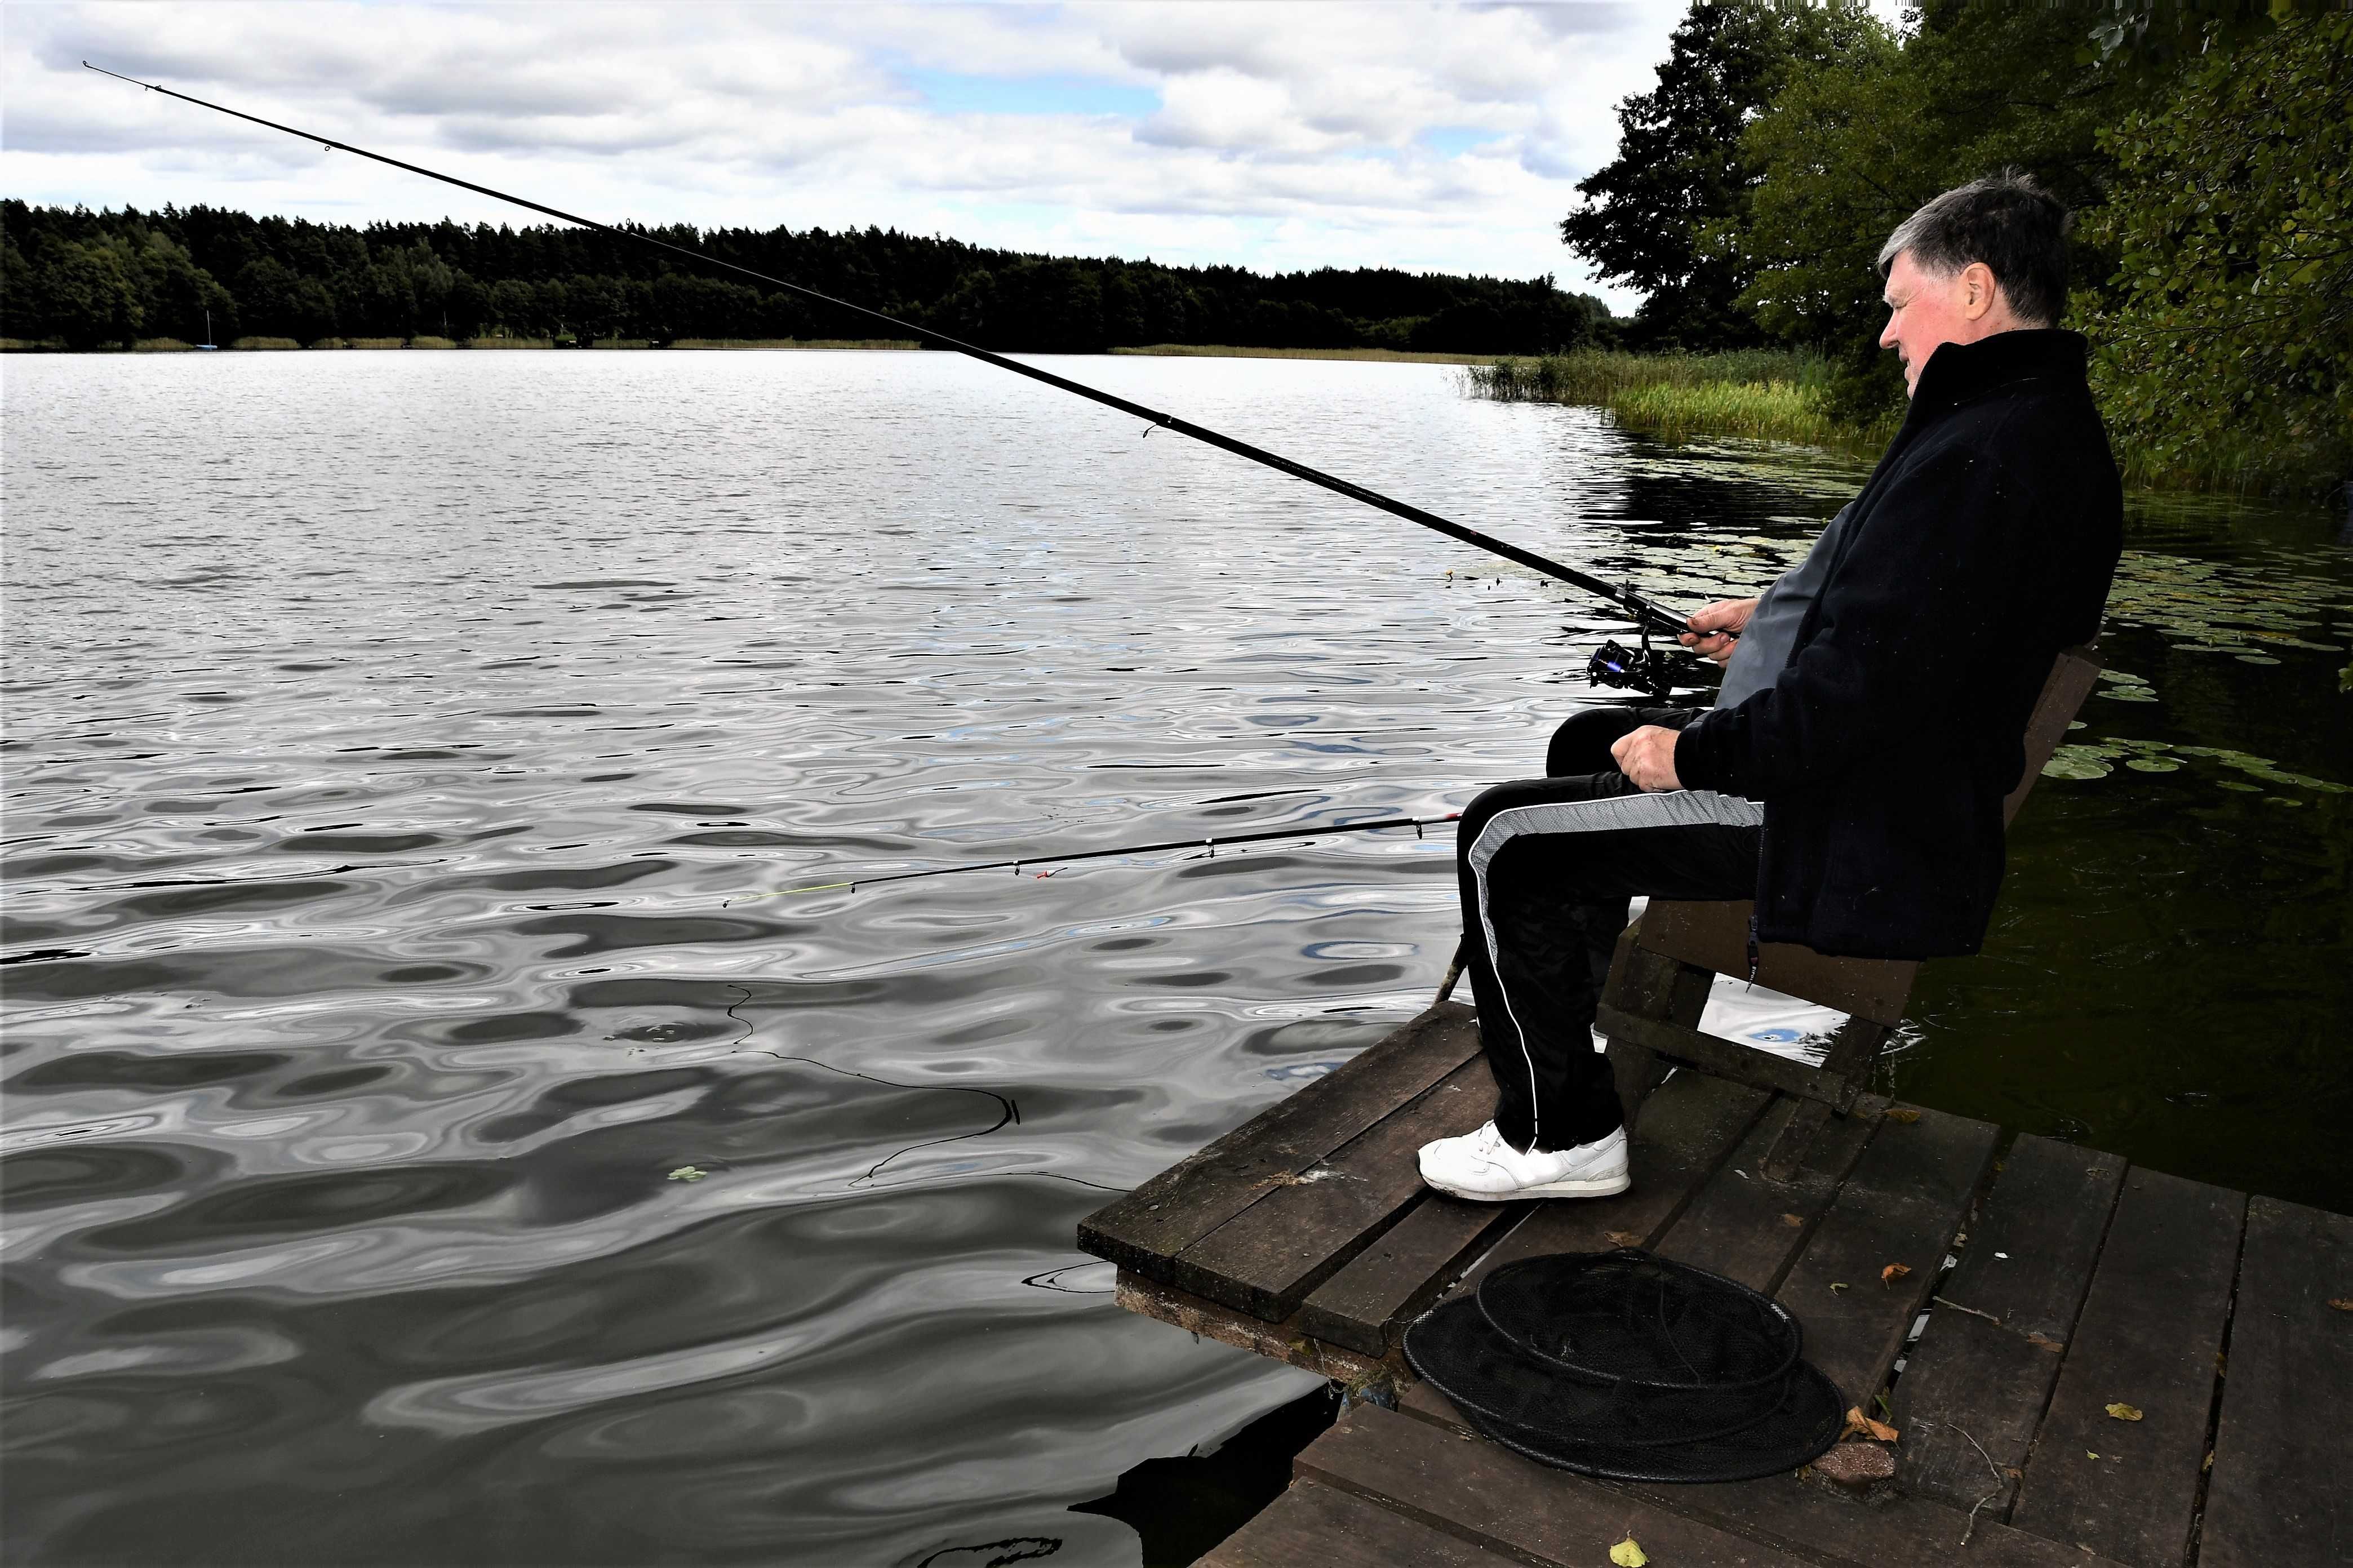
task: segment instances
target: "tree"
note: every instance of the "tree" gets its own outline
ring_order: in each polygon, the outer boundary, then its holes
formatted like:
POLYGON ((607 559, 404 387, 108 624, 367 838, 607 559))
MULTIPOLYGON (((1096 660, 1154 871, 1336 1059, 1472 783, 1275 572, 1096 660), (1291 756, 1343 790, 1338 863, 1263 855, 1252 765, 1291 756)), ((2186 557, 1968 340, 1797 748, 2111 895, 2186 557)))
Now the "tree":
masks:
POLYGON ((2181 466, 2198 446, 2242 454, 2253 477, 2333 482, 2353 471, 2353 16, 2340 11, 2287 19, 2235 50, 2214 48, 2173 92, 2101 135, 2103 148, 2118 164, 2109 205, 2086 226, 2118 259, 2105 299, 2087 295, 2088 328, 2098 346, 2093 372, 2110 422, 2154 470, 2181 466))
MULTIPOLYGON (((1873 34, 1836 59, 1803 65, 1743 137, 1744 153, 1761 174, 1743 222, 1712 225, 1706 246, 1735 258, 1750 279, 1742 303, 1775 335, 1824 348, 1840 364, 1833 407, 1849 417, 1866 418, 1902 404, 1901 378, 1875 342, 1885 320, 1874 256, 1894 226, 1939 192, 2010 166, 2032 174, 2071 208, 2093 209, 2105 200, 2115 161, 2099 144, 2098 132, 2160 87, 2165 72, 2124 61, 2103 66, 2088 47, 2082 14, 2062 7, 2017 6, 2013 0, 1930 0, 1908 38, 1873 34)), ((2105 276, 2110 266, 2096 246, 2077 247, 2076 278, 2105 276)))
POLYGON ((136 337, 143 321, 138 279, 120 251, 102 241, 92 244, 66 241, 47 247, 37 277, 36 314, 47 334, 60 339, 71 349, 90 349, 108 342, 129 342, 136 337))
POLYGON ((1763 341, 1757 324, 1735 302, 1748 280, 1739 253, 1704 243, 1708 225, 1741 223, 1758 173, 1741 142, 1745 124, 1772 101, 1796 64, 1842 59, 1855 49, 1886 42, 1887 34, 1858 0, 1837 0, 1820 7, 1778 5, 1772 0, 1695 0, 1672 37, 1654 90, 1627 99, 1617 109, 1621 132, 1617 159, 1578 184, 1587 204, 1560 224, 1564 243, 1595 265, 1600 276, 1649 292, 1629 340, 1646 346, 1707 348, 1746 346, 1763 341))

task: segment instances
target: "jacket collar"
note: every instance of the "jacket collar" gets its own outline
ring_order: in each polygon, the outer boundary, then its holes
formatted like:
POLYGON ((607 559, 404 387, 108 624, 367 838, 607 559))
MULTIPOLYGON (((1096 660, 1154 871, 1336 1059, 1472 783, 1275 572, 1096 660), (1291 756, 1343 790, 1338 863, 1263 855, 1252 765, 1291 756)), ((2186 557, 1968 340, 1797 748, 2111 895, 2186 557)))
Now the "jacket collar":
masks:
POLYGON ((1907 423, 1930 417, 2006 384, 2031 380, 2050 380, 2078 387, 2085 384, 2086 340, 2079 333, 2059 329, 2023 329, 1998 333, 1968 344, 1946 342, 1934 351, 1922 371, 1913 396, 1907 423))

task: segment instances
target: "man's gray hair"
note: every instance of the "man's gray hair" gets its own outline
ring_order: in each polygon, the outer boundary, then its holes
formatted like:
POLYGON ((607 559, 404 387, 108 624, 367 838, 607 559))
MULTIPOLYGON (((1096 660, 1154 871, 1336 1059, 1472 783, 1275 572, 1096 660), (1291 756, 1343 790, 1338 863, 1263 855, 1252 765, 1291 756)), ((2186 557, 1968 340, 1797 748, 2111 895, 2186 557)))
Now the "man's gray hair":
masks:
POLYGON ((1940 194, 1897 226, 1877 255, 1876 268, 1884 278, 1897 256, 1908 251, 1922 269, 1947 277, 1978 261, 1988 267, 2020 321, 2034 326, 2054 326, 2064 309, 2068 265, 2066 237, 2073 216, 2033 178, 2011 169, 1940 194))

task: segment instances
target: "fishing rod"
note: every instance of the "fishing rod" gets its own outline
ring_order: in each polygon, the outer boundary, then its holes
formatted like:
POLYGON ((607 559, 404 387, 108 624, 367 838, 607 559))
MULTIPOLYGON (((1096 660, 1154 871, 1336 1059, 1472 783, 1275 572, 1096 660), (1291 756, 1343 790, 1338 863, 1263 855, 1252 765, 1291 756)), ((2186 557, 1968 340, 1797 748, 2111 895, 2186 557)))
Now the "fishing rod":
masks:
POLYGON ((1571 584, 1613 604, 1636 622, 1643 636, 1640 654, 1607 643, 1588 671, 1599 684, 1628 685, 1662 673, 1664 656, 1649 649, 1648 636, 1653 629, 1677 636, 1693 630, 1688 622, 1632 590, 1349 481, 1206 427, 882 312, 634 229, 617 226, 100 68, 83 60, 84 68, 203 108, 495 199, 596 232, 636 242, 769 284, 1137 417, 1149 426, 1183 435, 1380 510, 1571 584))
MULTIPOLYGON (((1456 823, 1459 812, 1431 818, 1395 817, 1351 824, 1276 829, 1218 837, 1194 837, 1062 854, 1039 854, 1018 858, 887 874, 775 890, 726 900, 724 904, 835 890, 851 890, 866 886, 1008 868, 1018 877, 1025 867, 1050 864, 1055 867, 1088 860, 1205 847, 1213 859, 1219 847, 1412 826, 1419 839, 1423 829, 1456 823)), ((1036 874, 1041 879, 1054 874, 1050 870, 1036 874)))

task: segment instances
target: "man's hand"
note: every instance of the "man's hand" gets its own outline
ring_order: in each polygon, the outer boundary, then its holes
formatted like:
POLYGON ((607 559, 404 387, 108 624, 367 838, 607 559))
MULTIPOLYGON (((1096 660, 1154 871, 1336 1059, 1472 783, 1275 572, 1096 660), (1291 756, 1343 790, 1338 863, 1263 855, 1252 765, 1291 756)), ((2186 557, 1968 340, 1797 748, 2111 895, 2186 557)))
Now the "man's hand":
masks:
POLYGON ((1694 631, 1678 636, 1679 644, 1722 666, 1726 664, 1736 645, 1734 637, 1723 635, 1725 631, 1736 634, 1746 626, 1757 605, 1757 598, 1715 602, 1687 616, 1687 624, 1694 631))
POLYGON ((1620 770, 1638 787, 1648 792, 1674 791, 1683 787, 1674 769, 1674 752, 1679 731, 1661 726, 1646 725, 1634 730, 1612 744, 1611 752, 1620 770))

